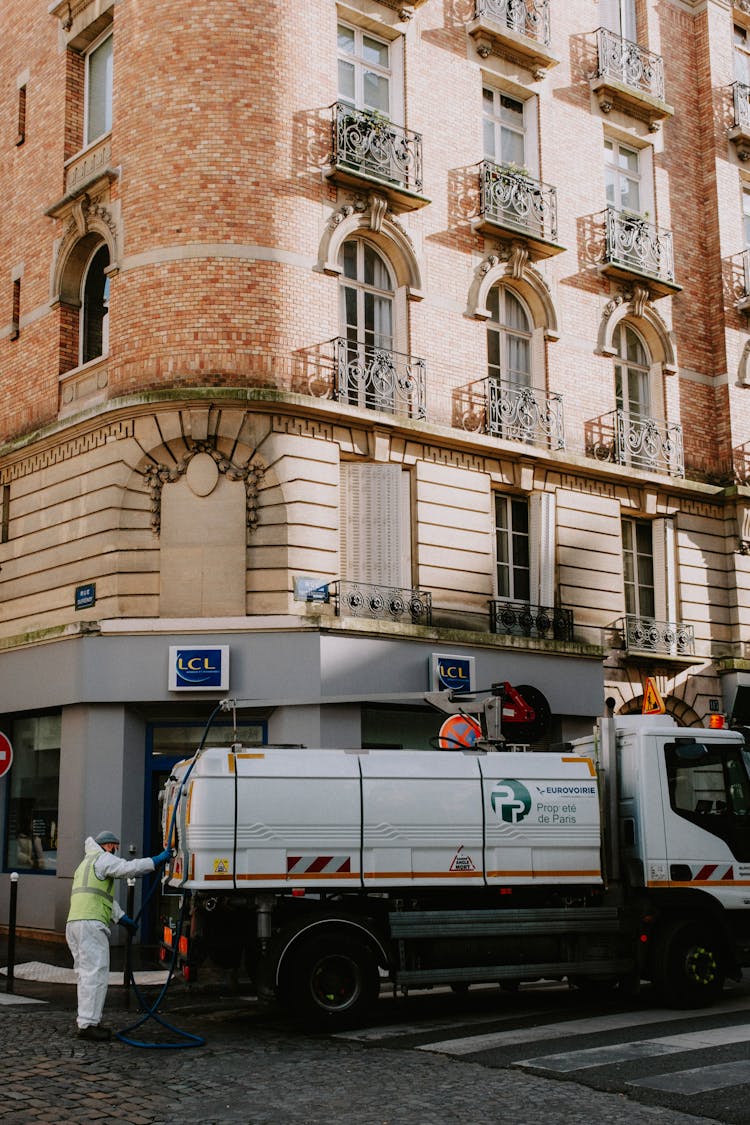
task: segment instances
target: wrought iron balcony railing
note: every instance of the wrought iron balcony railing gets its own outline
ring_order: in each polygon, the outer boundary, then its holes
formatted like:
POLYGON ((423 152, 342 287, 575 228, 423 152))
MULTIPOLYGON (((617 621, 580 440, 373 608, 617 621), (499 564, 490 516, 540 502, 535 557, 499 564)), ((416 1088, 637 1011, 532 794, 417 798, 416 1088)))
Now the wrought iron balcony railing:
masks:
POLYGON ((501 165, 488 160, 482 162, 480 173, 480 213, 483 221, 554 244, 557 237, 557 197, 556 188, 536 180, 523 171, 508 165, 501 165))
POLYGON ((596 425, 589 424, 589 430, 597 434, 590 443, 590 452, 598 460, 633 466, 682 478, 685 472, 682 426, 678 424, 658 421, 652 418, 627 412, 622 409, 617 409, 596 421, 596 425))
POLYGON ((673 288, 677 288, 675 281, 672 232, 663 229, 641 217, 609 207, 605 212, 605 264, 616 267, 629 276, 633 274, 656 279, 673 288))
POLYGON ((418 589, 403 588, 340 580, 335 580, 311 591, 307 596, 307 602, 333 603, 336 616, 352 616, 430 626, 432 617, 431 592, 418 589))
POLYGON ((426 415, 426 367, 424 359, 336 337, 332 342, 334 351, 334 397, 339 402, 417 419, 424 419, 426 415))
POLYGON ((659 655, 684 656, 691 656, 695 654, 695 639, 693 626, 683 623, 658 621, 652 618, 627 615, 612 624, 609 628, 620 637, 626 651, 643 652, 659 655))
POLYGON ((465 391, 461 420, 465 429, 472 431, 480 430, 496 437, 539 445, 554 449, 563 449, 565 445, 562 396, 556 393, 548 394, 542 391, 492 377, 470 384, 465 391))
POLYGON ((373 179, 395 186, 419 196, 423 192, 422 139, 420 134, 397 126, 385 116, 375 112, 357 109, 343 102, 336 102, 333 107, 333 135, 334 165, 373 179))
POLYGON ((598 28, 597 33, 598 63, 598 76, 615 80, 634 90, 663 102, 665 101, 665 90, 663 61, 661 57, 605 28, 598 28))
POLYGON ((549 7, 549 0, 476 0, 475 17, 492 19, 514 31, 534 39, 548 47, 551 42, 549 7))
POLYGON ((505 599, 494 599, 489 602, 490 612, 490 633, 541 639, 551 639, 563 641, 573 641, 573 615, 571 610, 558 607, 546 607, 505 599))

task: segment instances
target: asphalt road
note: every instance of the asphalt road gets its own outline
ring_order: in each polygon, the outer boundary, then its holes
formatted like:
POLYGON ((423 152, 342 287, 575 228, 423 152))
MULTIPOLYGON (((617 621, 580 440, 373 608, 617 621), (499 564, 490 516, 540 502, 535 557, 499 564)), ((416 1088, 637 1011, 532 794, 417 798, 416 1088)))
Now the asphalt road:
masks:
MULTIPOLYGON (((381 999, 373 1026, 336 1035, 311 1033, 274 1010, 262 1009, 250 994, 231 994, 215 980, 194 991, 177 981, 163 1001, 159 1016, 175 1027, 204 1037, 205 1046, 165 1050, 127 1046, 117 1039, 105 1046, 78 1041, 74 1034, 74 986, 15 981, 15 995, 5 996, 0 982, 0 1121, 9 1125, 88 1125, 91 1121, 120 1125, 333 1125, 470 1125, 512 1122, 516 1125, 639 1125, 694 1125, 698 1122, 750 1123, 750 979, 726 991, 722 1004, 698 1014, 665 1011, 647 994, 619 1004, 617 994, 587 997, 559 985, 524 987, 516 994, 478 988, 461 997, 445 991, 381 999)), ((105 1016, 116 1029, 138 1020, 136 1008, 125 1011, 123 989, 111 986, 105 1016)), ((180 1036, 150 1019, 130 1035, 146 1042, 180 1042, 180 1036)))

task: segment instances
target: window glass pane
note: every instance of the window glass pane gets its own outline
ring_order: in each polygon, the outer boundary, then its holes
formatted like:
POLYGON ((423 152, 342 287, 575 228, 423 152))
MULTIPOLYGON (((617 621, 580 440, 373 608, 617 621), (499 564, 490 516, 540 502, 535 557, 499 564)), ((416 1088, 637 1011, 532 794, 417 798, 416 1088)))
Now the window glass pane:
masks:
POLYGON ((374 109, 386 114, 389 112, 389 84, 387 78, 365 70, 363 84, 363 104, 365 108, 374 109))
POLYGON ((746 247, 750 247, 750 191, 744 190, 742 195, 743 211, 743 226, 745 243, 746 247))
POLYGON ((529 331, 529 324, 527 315, 523 306, 519 300, 509 289, 504 290, 505 303, 505 323, 510 328, 521 331, 529 331))
POLYGON ((388 271, 383 260, 374 248, 365 242, 364 249, 365 283, 379 289, 386 291, 391 291, 391 286, 388 271))
POLYGON ((503 121, 514 126, 518 129, 523 129, 523 121, 524 107, 522 102, 505 95, 500 95, 501 117, 503 121))
POLYGON ((501 161, 506 164, 514 164, 520 167, 524 167, 525 157, 525 150, 523 134, 512 131, 503 126, 501 130, 501 161))
POLYGON ((496 142, 495 135, 496 133, 495 124, 492 120, 485 117, 483 121, 483 134, 484 156, 489 159, 494 160, 498 159, 498 154, 496 150, 496 142))
POLYGON ((493 115, 495 111, 494 102, 494 91, 490 88, 485 87, 482 92, 483 102, 483 112, 487 115, 493 115))
POLYGON ((355 101, 355 70, 354 65, 344 60, 340 59, 338 63, 338 94, 340 99, 353 105, 355 101))
POLYGON ((112 119, 111 115, 112 105, 112 50, 113 38, 111 35, 87 56, 87 116, 86 143, 90 143, 111 130, 112 119))
POLYGON ((349 28, 342 24, 339 24, 337 33, 338 43, 338 47, 341 51, 349 54, 353 54, 355 49, 355 38, 353 29, 349 28))
POLYGON ((500 290, 498 286, 494 286, 489 292, 487 300, 487 307, 490 314, 490 319, 498 324, 500 320, 499 309, 499 300, 500 290))
POLYGON ((363 35, 363 55, 364 61, 370 64, 375 64, 387 69, 389 64, 389 50, 388 45, 369 36, 363 35))
POLYGON ((85 363, 104 355, 104 344, 108 337, 106 322, 108 315, 108 279, 104 272, 109 263, 109 253, 106 246, 101 246, 93 256, 85 276, 82 303, 81 363, 85 363))
POLYGON ((349 240, 345 242, 343 248, 343 268, 344 274, 347 278, 356 279, 357 275, 357 242, 349 240))
POLYGON ((640 213, 640 195, 638 182, 622 176, 620 184, 621 208, 623 210, 640 213))
POLYGON ((22 871, 56 871, 61 720, 59 712, 55 714, 20 718, 13 721, 10 736, 14 749, 14 760, 8 779, 8 812, 6 824, 5 855, 6 869, 22 871))

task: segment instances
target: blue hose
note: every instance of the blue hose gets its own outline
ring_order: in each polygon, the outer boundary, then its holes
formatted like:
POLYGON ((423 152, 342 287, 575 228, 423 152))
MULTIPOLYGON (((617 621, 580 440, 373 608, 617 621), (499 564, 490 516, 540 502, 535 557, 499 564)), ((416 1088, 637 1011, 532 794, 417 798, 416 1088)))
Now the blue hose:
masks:
MULTIPOLYGON (((178 943, 175 942, 167 978, 153 1004, 148 1005, 138 988, 132 968, 129 969, 130 983, 144 1013, 135 1023, 115 1033, 116 1038, 129 1046, 152 1049, 182 1049, 206 1045, 206 1040, 202 1037, 178 1028, 166 1021, 157 1013, 174 975, 178 952, 178 943), (129 1034, 151 1019, 176 1035, 182 1040, 178 1042, 147 1042, 131 1038, 129 1034)), ((174 838, 174 834, 177 809, 186 783, 204 747, 212 722, 223 704, 219 704, 214 708, 207 722, 198 748, 189 767, 182 778, 175 800, 167 836, 167 847, 174 838)), ((134 921, 138 922, 144 909, 158 885, 158 879, 154 879, 153 884, 134 921)), ((187 898, 183 897, 177 932, 181 931, 187 904, 187 898)), ((128 943, 132 940, 129 934, 128 943)))

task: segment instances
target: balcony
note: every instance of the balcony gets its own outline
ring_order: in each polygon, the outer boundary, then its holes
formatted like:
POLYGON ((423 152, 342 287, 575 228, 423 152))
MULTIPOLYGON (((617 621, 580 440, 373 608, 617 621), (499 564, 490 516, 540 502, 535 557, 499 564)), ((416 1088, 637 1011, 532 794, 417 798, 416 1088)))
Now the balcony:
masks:
POLYGON ((562 641, 573 641, 573 615, 571 610, 558 607, 546 607, 505 599, 494 599, 489 602, 490 612, 490 633, 538 639, 550 639, 562 641))
POLYGON ((557 244, 557 198, 556 189, 533 178, 526 172, 512 166, 502 165, 486 160, 480 166, 480 215, 471 223, 474 229, 484 234, 504 235, 519 239, 524 243, 532 259, 546 258, 561 253, 564 248, 557 244))
POLYGON ((695 640, 693 626, 679 622, 665 622, 633 615, 627 615, 612 624, 609 628, 618 646, 624 648, 629 655, 643 655, 669 657, 693 657, 695 653, 695 640))
POLYGON ((518 63, 530 70, 535 79, 541 80, 547 71, 559 61, 550 48, 551 38, 549 8, 549 0, 475 0, 475 16, 468 26, 469 35, 475 40, 478 54, 484 59, 493 53, 518 63))
POLYGON ((661 57, 605 28, 600 28, 596 31, 598 62, 596 76, 590 80, 590 86, 596 97, 603 113, 608 114, 613 108, 648 122, 649 127, 653 132, 659 129, 661 122, 674 114, 674 108, 665 102, 664 69, 661 57))
POLYGON ((665 473, 676 478, 684 478, 685 472, 682 427, 678 424, 658 421, 649 417, 626 412, 622 409, 617 409, 587 424, 587 452, 597 460, 635 467, 658 473, 665 473))
POLYGON ((422 139, 419 134, 396 125, 379 112, 358 110, 345 103, 337 102, 332 107, 332 134, 333 150, 332 163, 326 170, 326 176, 337 184, 357 188, 377 188, 387 199, 394 211, 416 210, 430 202, 423 196, 422 139))
POLYGON ((424 359, 339 337, 299 353, 302 366, 295 384, 296 389, 319 398, 328 398, 347 405, 384 412, 404 418, 422 420, 426 418, 426 367, 424 359))
POLYGON ((735 82, 732 87, 733 93, 734 121, 727 134, 728 138, 735 146, 739 161, 746 162, 750 157, 750 87, 740 82, 735 82))
POLYGON ((493 377, 489 377, 462 388, 460 406, 461 425, 468 431, 485 433, 498 438, 522 442, 551 449, 563 449, 565 445, 562 396, 556 393, 549 394, 534 388, 523 386, 493 377))
POLYGON ((432 620, 431 592, 418 589, 403 588, 340 580, 335 580, 308 592, 307 603, 333 604, 336 617, 348 616, 391 621, 409 624, 429 626, 432 620))
POLYGON ((635 282, 646 282, 652 298, 676 294, 682 289, 675 281, 672 233, 649 222, 643 217, 609 207, 604 213, 604 256, 599 268, 606 275, 613 278, 635 282))

